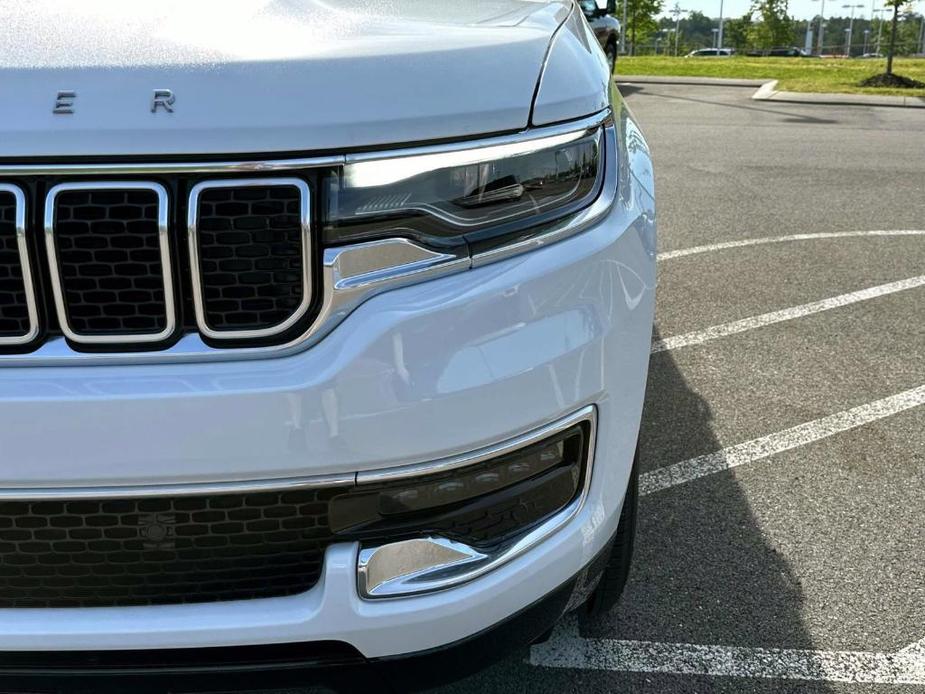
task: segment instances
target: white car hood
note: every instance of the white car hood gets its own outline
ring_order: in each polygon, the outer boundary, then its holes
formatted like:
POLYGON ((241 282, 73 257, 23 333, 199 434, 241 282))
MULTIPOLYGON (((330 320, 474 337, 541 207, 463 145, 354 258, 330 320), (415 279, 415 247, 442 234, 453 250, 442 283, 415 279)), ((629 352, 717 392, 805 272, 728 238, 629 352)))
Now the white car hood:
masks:
POLYGON ((8 160, 36 157, 318 152, 460 137, 526 128, 534 94, 551 36, 569 14, 569 0, 163 0, 144 2, 125 0, 4 0, 0 5, 0 85, 4 106, 0 116, 0 156, 8 160), (57 92, 74 91, 72 114, 53 114, 57 92), (173 111, 151 109, 155 89, 174 93, 173 111))

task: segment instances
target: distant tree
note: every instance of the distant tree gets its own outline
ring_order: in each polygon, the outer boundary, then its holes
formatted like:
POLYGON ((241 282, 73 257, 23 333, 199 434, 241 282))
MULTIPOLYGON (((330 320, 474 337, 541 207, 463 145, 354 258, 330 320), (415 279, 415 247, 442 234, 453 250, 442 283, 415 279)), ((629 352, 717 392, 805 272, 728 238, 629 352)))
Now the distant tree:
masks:
POLYGON ((893 60, 896 50, 898 21, 900 9, 907 4, 911 4, 913 0, 885 0, 885 6, 893 8, 893 12, 891 22, 890 36, 887 57, 886 74, 889 77, 893 76, 893 60))
POLYGON ((727 21, 724 26, 724 42, 728 47, 732 47, 739 51, 746 49, 749 45, 749 40, 748 38, 752 23, 752 18, 749 13, 740 18, 734 18, 727 21))
POLYGON ((792 39, 792 18, 787 14, 788 6, 788 0, 756 0, 751 9, 750 14, 753 20, 748 31, 748 43, 757 48, 771 48, 778 46, 789 45, 792 39))
MULTIPOLYGON (((898 33, 900 11, 907 5, 911 5, 914 0, 884 0, 885 6, 893 8, 890 31, 887 46, 887 61, 885 73, 880 74, 867 78, 859 83, 861 86, 880 87, 925 88, 925 83, 893 73, 893 60, 898 48, 898 33)), ((911 42, 913 52, 918 44, 918 38, 911 42)), ((907 16, 903 29, 907 29, 911 22, 907 16)))
POLYGON ((700 11, 692 11, 688 17, 682 21, 687 31, 693 35, 705 35, 710 36, 715 24, 714 20, 708 17, 700 11))
MULTIPOLYGON (((679 29, 681 36, 681 44, 687 50, 706 47, 712 45, 713 37, 712 31, 716 26, 716 21, 697 11, 691 11, 688 17, 681 19, 679 29)), ((667 17, 668 22, 673 26, 673 18, 667 17)), ((668 24, 662 28, 669 28, 668 24)))
POLYGON ((627 13, 628 33, 630 44, 630 54, 635 56, 636 46, 644 42, 648 37, 658 30, 659 26, 656 17, 662 10, 663 0, 627 0, 627 13))

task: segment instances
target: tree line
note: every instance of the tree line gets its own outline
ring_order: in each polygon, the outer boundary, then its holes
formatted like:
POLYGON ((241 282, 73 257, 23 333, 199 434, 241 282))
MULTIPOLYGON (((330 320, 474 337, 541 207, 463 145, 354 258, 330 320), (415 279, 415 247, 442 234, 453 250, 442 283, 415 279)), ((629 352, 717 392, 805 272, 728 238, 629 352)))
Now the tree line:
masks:
MULTIPOLYGON (((677 21, 677 15, 665 14, 664 0, 627 0, 627 25, 626 29, 627 51, 633 54, 673 54, 675 49, 674 29, 678 29, 677 45, 680 56, 695 49, 715 46, 718 19, 709 17, 698 11, 688 12, 677 21)), ((791 46, 804 48, 808 26, 812 32, 812 45, 814 52, 817 46, 819 25, 818 17, 812 20, 796 20, 788 15, 787 0, 759 0, 744 16, 724 18, 723 45, 741 52, 791 46)), ((853 25, 850 16, 825 17, 823 53, 854 56, 875 52, 878 35, 881 43, 881 52, 885 53, 891 29, 892 8, 887 8, 875 18, 854 16, 853 25), (851 45, 847 41, 850 27, 851 45)), ((896 55, 911 55, 919 52, 924 19, 922 14, 901 11, 897 22, 896 55)))

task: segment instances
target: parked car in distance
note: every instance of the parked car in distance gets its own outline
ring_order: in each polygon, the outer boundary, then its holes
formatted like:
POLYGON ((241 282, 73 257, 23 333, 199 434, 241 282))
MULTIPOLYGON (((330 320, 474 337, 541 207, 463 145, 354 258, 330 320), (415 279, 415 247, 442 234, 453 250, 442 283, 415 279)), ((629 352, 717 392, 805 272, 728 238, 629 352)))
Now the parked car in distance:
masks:
POLYGON ((861 59, 881 59, 885 57, 882 53, 874 52, 868 52, 858 56, 861 59))
POLYGON ((749 51, 745 54, 750 57, 782 57, 809 58, 818 57, 803 49, 796 47, 777 47, 775 48, 749 51))
POLYGON ((705 48, 693 50, 684 57, 731 57, 736 52, 731 48, 705 48))
POLYGON ((581 9, 593 31, 605 54, 611 73, 613 73, 617 59, 621 28, 620 22, 612 16, 616 9, 616 0, 580 0, 581 9))

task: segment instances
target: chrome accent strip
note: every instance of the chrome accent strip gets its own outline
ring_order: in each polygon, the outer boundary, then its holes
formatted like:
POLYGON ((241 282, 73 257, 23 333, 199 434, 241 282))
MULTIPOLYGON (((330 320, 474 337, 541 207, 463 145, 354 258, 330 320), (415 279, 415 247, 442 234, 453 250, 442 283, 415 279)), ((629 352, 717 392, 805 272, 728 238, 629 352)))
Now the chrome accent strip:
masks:
POLYGON ((379 293, 470 268, 470 257, 437 252, 418 245, 406 239, 385 239, 365 243, 326 249, 323 256, 322 277, 323 294, 321 310, 305 334, 283 344, 274 346, 218 349, 210 347, 195 333, 185 335, 167 349, 148 352, 83 353, 72 350, 63 338, 49 340, 29 354, 0 354, 0 366, 127 364, 220 361, 287 356, 300 351, 318 342, 359 305, 379 293))
POLYGON ((91 499, 172 497, 179 496, 286 491, 354 485, 356 475, 350 474, 309 476, 303 477, 244 481, 189 483, 154 485, 138 485, 87 487, 22 488, 7 487, 0 489, 0 501, 72 500, 91 499))
POLYGON ((444 472, 476 464, 492 458, 499 457, 531 445, 567 429, 575 424, 585 421, 593 417, 593 406, 588 406, 559 420, 509 440, 474 451, 440 460, 357 473, 357 485, 380 483, 444 472))
POLYGON ((612 122, 605 126, 604 149, 604 178, 601 191, 596 200, 589 206, 571 216, 554 223, 549 230, 541 234, 510 244, 472 255, 472 267, 479 267, 552 244, 577 234, 599 221, 610 211, 617 196, 617 156, 616 131, 612 122))
POLYGON ((269 337, 284 332, 293 326, 305 315, 312 301, 312 255, 310 203, 311 199, 309 188, 306 182, 297 178, 229 179, 204 181, 194 185, 189 195, 187 225, 194 307, 198 327, 201 333, 213 339, 240 339, 269 337), (203 190, 240 187, 296 187, 300 196, 300 216, 302 256, 302 298, 300 304, 290 316, 276 325, 267 328, 220 330, 212 328, 208 323, 205 311, 200 262, 197 224, 199 207, 199 198, 203 190))
POLYGON ((224 174, 243 173, 248 174, 328 167, 338 167, 344 164, 344 155, 331 156, 271 159, 248 161, 184 162, 139 163, 135 162, 118 163, 34 164, 0 164, 0 176, 67 175, 134 175, 200 173, 219 173, 224 174))
POLYGON ((527 140, 500 143, 473 148, 425 153, 392 153, 388 159, 362 159, 349 157, 344 167, 344 186, 350 188, 363 188, 390 185, 415 176, 448 168, 467 166, 525 155, 573 142, 594 133, 597 127, 593 127, 527 140))
POLYGON ((46 197, 44 216, 44 224, 49 271, 58 319, 62 331, 68 339, 81 344, 134 344, 160 342, 171 336, 176 328, 176 314, 174 298, 168 227, 168 197, 165 187, 155 182, 125 181, 99 181, 91 182, 62 183, 51 188, 46 197), (147 190, 156 193, 158 201, 158 235, 164 292, 166 327, 157 333, 111 334, 80 334, 70 326, 57 256, 54 227, 56 198, 60 193, 73 190, 147 190))
MULTIPOLYGON (((268 479, 216 482, 197 482, 144 485, 113 485, 93 487, 52 487, 46 488, 24 487, 0 487, 0 500, 96 499, 101 498, 127 498, 272 491, 280 491, 340 486, 351 486, 372 480, 402 478, 404 474, 394 477, 379 477, 390 469, 363 473, 347 473, 268 479)), ((487 457, 499 456, 516 448, 522 448, 582 421, 590 421, 591 430, 589 438, 589 464, 593 455, 596 415, 596 407, 589 405, 563 419, 521 436, 479 450, 467 464, 473 464, 487 457)), ((437 473, 459 466, 455 463, 465 457, 460 456, 402 468, 393 468, 401 473, 414 468, 416 476, 437 473)), ((590 466, 586 475, 586 488, 590 473, 590 466)))
POLYGON ((515 133, 476 140, 466 140, 435 145, 427 145, 382 151, 351 154, 344 155, 344 166, 373 161, 388 161, 410 157, 439 155, 463 152, 478 152, 495 147, 527 143, 526 152, 550 146, 546 143, 534 146, 529 143, 541 143, 549 138, 574 135, 576 139, 592 132, 611 118, 611 109, 607 108, 599 112, 583 118, 553 125, 526 129, 515 133))
MULTIPOLYGON (((575 517, 584 506, 591 485, 596 442, 597 408, 591 405, 555 423, 514 440, 514 442, 534 441, 564 430, 577 423, 587 421, 590 428, 584 484, 579 496, 563 509, 525 534, 499 547, 484 553, 463 543, 456 543, 440 537, 426 538, 427 543, 419 545, 387 544, 360 550, 357 562, 357 587, 360 597, 366 599, 396 598, 447 589, 473 580, 520 556, 553 534, 575 517), (414 557, 414 553, 422 550, 435 560, 430 567, 425 566, 426 557, 414 557), (445 551, 437 553, 431 545, 438 545, 445 551)), ((485 456, 480 454, 474 462, 529 445, 524 443, 514 446, 510 442, 494 447, 495 453, 485 456)), ((434 463, 429 471, 434 472, 451 468, 434 463)), ((356 481, 361 484, 359 474, 356 481)))
POLYGON ((15 207, 14 223, 17 248, 20 262, 29 324, 29 328, 24 335, 0 337, 0 346, 13 346, 27 344, 33 341, 39 333, 39 325, 35 291, 26 237, 26 228, 25 224, 26 208, 25 195, 20 187, 0 182, 0 192, 5 192, 10 194, 14 197, 15 207))

